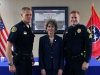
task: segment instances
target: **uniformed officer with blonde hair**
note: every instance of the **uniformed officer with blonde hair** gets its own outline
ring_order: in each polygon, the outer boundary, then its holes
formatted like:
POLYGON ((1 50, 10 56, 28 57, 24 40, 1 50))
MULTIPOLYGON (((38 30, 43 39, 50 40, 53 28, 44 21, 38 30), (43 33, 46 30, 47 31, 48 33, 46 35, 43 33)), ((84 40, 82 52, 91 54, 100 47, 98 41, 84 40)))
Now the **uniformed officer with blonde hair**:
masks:
POLYGON ((66 60, 65 71, 66 75, 85 75, 86 70, 88 69, 89 63, 91 57, 92 47, 92 42, 91 38, 92 40, 92 35, 90 30, 86 28, 86 26, 82 24, 79 23, 80 17, 80 13, 77 11, 71 11, 70 14, 70 18, 71 26, 68 27, 63 36, 64 48, 64 55, 66 60))
POLYGON ((7 45, 6 54, 8 59, 9 71, 15 73, 15 75, 32 75, 32 62, 34 65, 34 60, 32 52, 33 48, 34 37, 34 33, 32 31, 29 23, 31 22, 32 16, 32 10, 28 7, 23 7, 20 15, 22 19, 22 21, 16 24, 11 28, 7 41, 7 45), (14 49, 12 53, 12 47, 13 45, 13 49, 14 49), (12 57, 13 54, 13 59, 12 57))

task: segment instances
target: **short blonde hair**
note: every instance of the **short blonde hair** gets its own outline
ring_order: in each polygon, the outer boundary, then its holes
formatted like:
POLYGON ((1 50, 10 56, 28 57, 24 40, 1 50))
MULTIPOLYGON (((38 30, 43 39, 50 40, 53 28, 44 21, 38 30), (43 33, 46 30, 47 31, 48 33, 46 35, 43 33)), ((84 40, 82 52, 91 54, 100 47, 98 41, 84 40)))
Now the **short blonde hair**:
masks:
POLYGON ((75 10, 73 11, 71 11, 70 14, 75 13, 77 13, 80 17, 80 15, 79 11, 75 10))
POLYGON ((54 19, 49 19, 45 22, 44 27, 46 30, 48 26, 48 24, 52 24, 55 28, 55 32, 58 28, 58 25, 56 20, 54 19))
POLYGON ((31 8, 27 7, 23 7, 21 10, 22 13, 26 11, 24 10, 33 10, 31 8))

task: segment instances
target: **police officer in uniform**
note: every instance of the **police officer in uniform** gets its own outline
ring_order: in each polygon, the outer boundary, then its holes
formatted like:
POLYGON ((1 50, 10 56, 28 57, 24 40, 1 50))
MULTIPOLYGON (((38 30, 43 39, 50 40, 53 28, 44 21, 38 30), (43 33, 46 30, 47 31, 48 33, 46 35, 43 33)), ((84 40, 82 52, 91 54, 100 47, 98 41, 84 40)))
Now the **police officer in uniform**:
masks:
POLYGON ((32 31, 29 23, 31 22, 32 16, 32 10, 28 7, 23 7, 22 10, 21 15, 22 21, 18 23, 12 27, 8 37, 6 52, 6 53, 8 60, 9 70, 10 72, 14 72, 15 74, 16 75, 32 75, 32 62, 34 65, 34 60, 32 52, 34 39, 34 33, 32 31), (12 51, 12 45, 13 47, 13 52, 12 51), (13 58, 12 59, 12 54, 13 54, 13 58))
POLYGON ((70 14, 70 21, 72 25, 68 27, 66 31, 65 31, 63 35, 64 49, 64 54, 66 62, 65 67, 65 75, 85 75, 85 71, 88 69, 89 63, 91 57, 92 45, 92 40, 91 42, 92 35, 90 30, 85 27, 85 25, 79 24, 80 16, 79 12, 77 11, 72 11, 70 14))
POLYGON ((57 25, 57 21, 53 19, 48 19, 45 24, 45 28, 47 32, 47 34, 41 37, 40 36, 39 47, 39 66, 41 70, 41 75, 62 75, 63 73, 64 65, 63 50, 63 41, 61 37, 55 34, 56 29, 57 31, 58 26, 57 25))

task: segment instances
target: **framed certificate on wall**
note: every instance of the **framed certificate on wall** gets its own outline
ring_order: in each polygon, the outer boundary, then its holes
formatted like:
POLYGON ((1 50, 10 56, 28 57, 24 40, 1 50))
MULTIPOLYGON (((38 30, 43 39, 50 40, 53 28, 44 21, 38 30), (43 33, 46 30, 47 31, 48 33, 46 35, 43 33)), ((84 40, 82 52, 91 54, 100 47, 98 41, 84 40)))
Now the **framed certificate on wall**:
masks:
POLYGON ((68 7, 32 7, 32 28, 34 33, 37 34, 42 34, 46 33, 46 31, 44 27, 45 21, 49 19, 55 19, 57 21, 58 25, 58 31, 57 29, 56 34, 62 34, 64 31, 68 26, 68 7))

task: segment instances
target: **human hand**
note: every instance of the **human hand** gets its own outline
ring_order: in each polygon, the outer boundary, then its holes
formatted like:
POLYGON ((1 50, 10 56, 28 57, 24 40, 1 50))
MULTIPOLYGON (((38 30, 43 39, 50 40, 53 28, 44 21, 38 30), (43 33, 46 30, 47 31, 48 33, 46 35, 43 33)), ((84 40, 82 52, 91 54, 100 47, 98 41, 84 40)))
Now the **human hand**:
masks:
POLYGON ((83 62, 82 66, 82 70, 84 70, 88 69, 89 64, 87 62, 83 62))
POLYGON ((32 65, 36 64, 35 63, 35 61, 33 57, 31 58, 32 62, 32 65))
POLYGON ((58 75, 62 75, 63 71, 64 70, 60 69, 58 71, 58 75))
POLYGON ((9 66, 9 71, 13 73, 16 72, 16 68, 15 65, 11 65, 13 66, 9 66))
POLYGON ((45 69, 42 69, 41 72, 42 75, 46 75, 46 73, 45 69))

